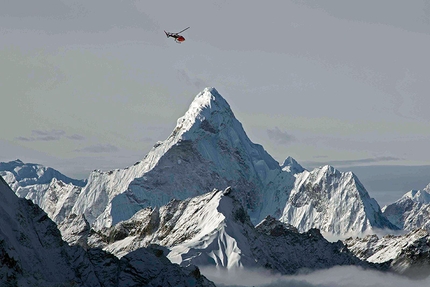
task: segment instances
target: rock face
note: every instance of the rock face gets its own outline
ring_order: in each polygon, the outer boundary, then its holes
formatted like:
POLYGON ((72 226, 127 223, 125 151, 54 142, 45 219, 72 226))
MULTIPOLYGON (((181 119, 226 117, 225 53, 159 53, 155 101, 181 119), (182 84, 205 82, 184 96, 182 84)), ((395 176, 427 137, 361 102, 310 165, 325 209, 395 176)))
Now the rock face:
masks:
POLYGON ((89 238, 89 245, 100 247, 120 257, 142 246, 156 244, 166 247, 165 252, 170 260, 183 266, 194 264, 201 267, 210 265, 230 269, 245 267, 250 268, 262 267, 285 274, 292 274, 303 268, 312 269, 328 268, 337 265, 364 265, 361 261, 352 255, 340 241, 336 243, 330 243, 322 237, 318 230, 313 229, 305 233, 299 233, 296 228, 282 223, 271 217, 266 217, 258 226, 254 227, 237 197, 241 195, 229 187, 224 190, 215 190, 209 193, 182 201, 173 200, 166 205, 159 208, 146 208, 135 214, 131 219, 119 223, 113 227, 92 234, 89 238))
POLYGON ((417 229, 405 235, 399 236, 388 235, 380 238, 376 235, 370 235, 364 238, 349 238, 344 241, 350 251, 360 258, 369 262, 383 264, 387 265, 396 272, 410 276, 414 278, 424 278, 430 276, 430 235, 425 229, 417 229))
POLYGON ((312 228, 317 228, 325 232, 340 235, 351 233, 355 234, 359 233, 370 232, 375 228, 384 229, 386 228, 395 230, 399 229, 389 222, 382 214, 379 206, 375 200, 371 198, 364 187, 352 172, 341 172, 332 167, 327 165, 313 170, 312 172, 305 171, 297 175, 294 187, 291 192, 280 220, 293 225, 303 232, 312 228))
POLYGON ((414 230, 418 228, 423 228, 430 232, 430 183, 422 190, 411 190, 404 195, 396 202, 387 206, 382 209, 385 216, 395 225, 399 228, 410 231, 414 230))
POLYGON ((61 235, 56 226, 40 208, 28 200, 18 198, 8 186, 1 176, 0 179, 0 286, 7 286, 163 286, 204 286, 215 286, 198 273, 198 269, 191 266, 187 269, 183 269, 176 265, 171 264, 157 249, 139 249, 120 259, 99 249, 91 249, 87 251, 77 246, 70 246, 61 239, 61 235))

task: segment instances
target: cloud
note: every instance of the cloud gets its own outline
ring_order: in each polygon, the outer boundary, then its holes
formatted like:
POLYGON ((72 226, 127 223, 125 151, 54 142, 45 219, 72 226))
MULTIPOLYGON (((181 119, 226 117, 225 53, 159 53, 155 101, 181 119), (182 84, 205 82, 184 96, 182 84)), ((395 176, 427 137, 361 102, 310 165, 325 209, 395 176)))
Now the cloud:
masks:
POLYGON ((430 286, 430 277, 423 280, 415 280, 399 275, 392 273, 367 270, 353 266, 342 266, 298 275, 284 276, 277 274, 270 273, 265 270, 259 270, 239 269, 227 271, 213 268, 200 268, 204 275, 218 286, 231 287, 247 286, 262 287, 283 287, 287 286, 304 287, 359 287, 363 286, 374 287, 401 287, 406 286, 411 287, 430 286))
POLYGON ((289 144, 290 142, 295 140, 294 136, 293 136, 288 133, 284 131, 282 131, 277 127, 273 128, 275 129, 267 129, 267 133, 269 138, 274 141, 275 141, 280 144, 289 144))
POLYGON ((82 136, 77 134, 74 134, 66 137, 69 139, 74 140, 83 140, 86 138, 82 136))
POLYGON ((179 70, 177 70, 177 75, 180 81, 192 86, 194 86, 199 89, 202 89, 208 86, 205 81, 199 78, 195 77, 191 77, 185 70, 181 69, 179 70))
POLYGON ((31 134, 32 135, 27 137, 25 136, 20 136, 15 138, 16 140, 21 141, 31 142, 42 141, 57 141, 64 137, 73 140, 83 140, 84 138, 83 136, 76 134, 75 134, 68 136, 64 130, 58 130, 54 129, 52 130, 32 130, 31 134))
POLYGON ((29 142, 31 141, 35 141, 35 138, 29 137, 24 137, 21 136, 14 138, 19 141, 25 141, 29 142))
POLYGON ((61 130, 52 130, 48 131, 36 130, 32 130, 31 134, 33 134, 29 137, 27 137, 21 136, 16 138, 17 140, 24 141, 55 141, 60 140, 60 139, 65 133, 65 131, 61 130))
POLYGON ((324 162, 308 161, 303 162, 303 165, 313 167, 317 167, 319 166, 328 164, 336 167, 337 166, 352 166, 357 165, 374 163, 390 161, 397 161, 404 160, 401 158, 388 156, 384 156, 382 157, 366 158, 362 159, 350 160, 337 160, 324 162))
POLYGON ((77 149, 74 151, 79 152, 98 153, 109 153, 116 152, 119 150, 118 147, 115 146, 110 144, 98 144, 96 145, 88 146, 81 149, 77 149))

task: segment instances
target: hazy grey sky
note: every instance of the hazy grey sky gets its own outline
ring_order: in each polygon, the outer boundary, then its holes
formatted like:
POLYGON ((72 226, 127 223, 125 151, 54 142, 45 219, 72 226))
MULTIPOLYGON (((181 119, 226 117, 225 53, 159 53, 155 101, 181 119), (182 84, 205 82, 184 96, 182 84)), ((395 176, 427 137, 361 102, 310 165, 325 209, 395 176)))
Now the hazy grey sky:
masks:
POLYGON ((263 145, 268 152, 280 162, 289 155, 306 166, 333 163, 335 167, 358 164, 430 164, 429 144, 430 140, 430 1, 399 1, 395 0, 361 1, 239 1, 148 1, 17 0, 1 2, 0 7, 0 66, 1 120, 0 162, 19 158, 26 162, 35 162, 54 167, 69 176, 83 178, 93 169, 109 169, 126 167, 143 158, 156 141, 165 139, 173 129, 177 119, 184 114, 195 95, 207 86, 214 86, 230 104, 252 141, 263 145), (175 32, 191 26, 184 34, 187 40, 181 45, 165 37, 163 30, 175 32))

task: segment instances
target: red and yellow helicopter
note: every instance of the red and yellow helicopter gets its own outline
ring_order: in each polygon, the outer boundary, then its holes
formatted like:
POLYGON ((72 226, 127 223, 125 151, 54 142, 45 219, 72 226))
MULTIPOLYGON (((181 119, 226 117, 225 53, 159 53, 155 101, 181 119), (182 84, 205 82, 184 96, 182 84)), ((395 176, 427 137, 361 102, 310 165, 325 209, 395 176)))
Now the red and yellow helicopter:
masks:
POLYGON ((185 39, 182 35, 178 35, 181 33, 190 28, 191 27, 188 27, 179 32, 175 33, 168 32, 164 31, 167 37, 170 38, 168 37, 173 37, 177 43, 181 43, 185 41, 185 39))

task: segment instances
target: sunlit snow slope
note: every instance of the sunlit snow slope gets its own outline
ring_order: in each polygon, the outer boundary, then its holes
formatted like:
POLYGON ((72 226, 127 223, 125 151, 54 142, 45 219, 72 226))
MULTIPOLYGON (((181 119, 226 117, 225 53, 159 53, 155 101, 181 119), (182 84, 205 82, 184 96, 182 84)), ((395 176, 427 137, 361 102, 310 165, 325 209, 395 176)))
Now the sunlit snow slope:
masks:
POLYGON ((430 232, 430 183, 422 190, 411 190, 404 195, 396 202, 387 206, 382 209, 384 214, 393 224, 402 229, 411 231, 419 228, 423 228, 430 232))
POLYGON ((158 244, 166 248, 167 257, 173 262, 185 266, 191 263, 200 266, 213 266, 230 269, 245 267, 250 268, 265 268, 286 274, 292 274, 303 268, 316 269, 327 268, 337 265, 362 265, 362 262, 350 254, 342 243, 330 243, 324 239, 318 231, 314 230, 301 234, 293 227, 280 222, 272 217, 265 218, 258 226, 254 227, 237 197, 241 195, 230 188, 223 190, 215 190, 209 193, 182 201, 174 200, 159 208, 147 208, 138 212, 129 220, 119 223, 113 227, 90 236, 90 245, 104 248, 120 257, 137 248, 154 244, 158 244))
POLYGON ((311 228, 317 228, 324 232, 331 233, 336 235, 357 234, 371 232, 375 229, 398 229, 383 216, 379 206, 375 200, 371 198, 364 187, 352 172, 340 172, 333 167, 327 165, 313 170, 312 172, 305 171, 299 174, 284 210, 280 220, 293 225, 300 231, 305 231, 311 228))

